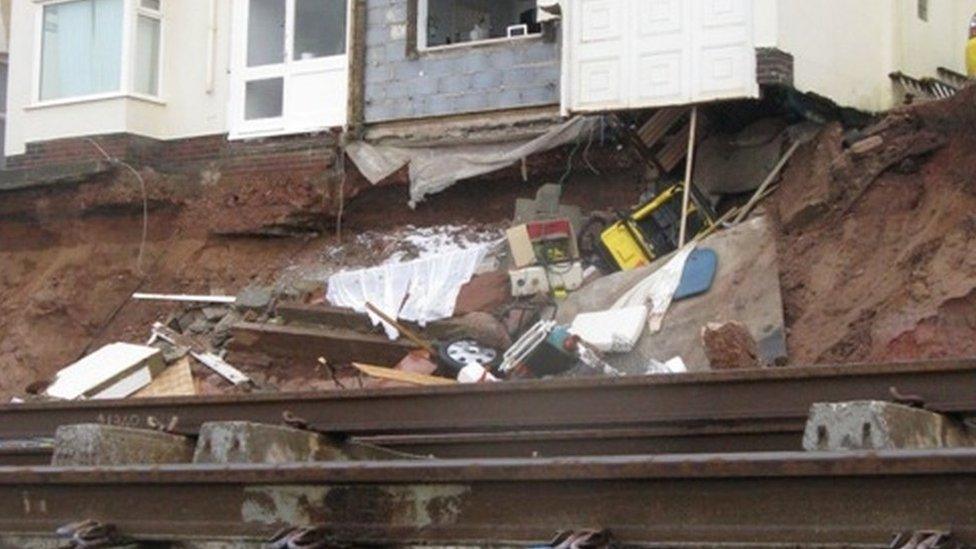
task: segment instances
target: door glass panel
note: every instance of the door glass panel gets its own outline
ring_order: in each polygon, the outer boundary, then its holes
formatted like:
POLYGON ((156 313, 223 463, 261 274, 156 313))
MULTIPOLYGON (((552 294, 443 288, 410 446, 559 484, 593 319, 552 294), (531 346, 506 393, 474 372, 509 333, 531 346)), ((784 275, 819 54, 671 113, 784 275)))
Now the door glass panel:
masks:
POLYGON ((284 78, 273 78, 247 82, 245 92, 245 120, 253 120, 282 117, 283 113, 284 78))
POLYGON ((282 0, 249 0, 247 39, 247 65, 250 67, 281 63, 285 61, 284 47, 285 41, 286 2, 282 0))
POLYGON ((303 60, 329 56, 342 55, 346 53, 346 25, 347 7, 346 0, 296 0, 294 51, 294 60, 303 60))

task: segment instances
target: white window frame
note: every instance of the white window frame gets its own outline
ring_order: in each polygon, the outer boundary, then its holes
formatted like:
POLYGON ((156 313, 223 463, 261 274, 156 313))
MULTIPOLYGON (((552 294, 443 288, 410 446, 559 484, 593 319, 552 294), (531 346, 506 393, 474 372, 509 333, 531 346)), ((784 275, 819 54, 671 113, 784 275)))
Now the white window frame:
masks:
POLYGON ((164 86, 163 77, 163 69, 165 58, 165 18, 163 14, 167 0, 161 0, 161 11, 141 7, 141 0, 123 0, 123 22, 119 89, 115 91, 46 100, 41 100, 41 87, 43 40, 44 9, 49 6, 72 2, 77 0, 32 0, 36 7, 33 51, 31 103, 25 109, 34 109, 123 98, 131 98, 165 106, 163 95, 164 86), (134 92, 134 53, 137 19, 140 14, 158 18, 161 24, 160 31, 158 94, 154 96, 134 92))
POLYGON ((161 101, 163 94, 164 84, 163 80, 164 76, 165 46, 165 19, 163 15, 163 10, 168 0, 159 0, 161 9, 155 10, 143 6, 142 0, 135 0, 136 4, 135 15, 130 19, 126 17, 127 24, 131 25, 133 37, 131 47, 128 52, 132 78, 129 82, 132 97, 150 101, 161 101), (136 59, 135 50, 138 38, 138 20, 140 16, 156 20, 159 24, 159 45, 157 65, 157 91, 155 95, 135 92, 135 63, 136 59))
POLYGON ((427 42, 428 36, 429 7, 428 0, 417 0, 417 15, 418 21, 416 22, 417 36, 417 52, 433 52, 466 48, 531 40, 541 39, 543 35, 541 32, 533 33, 528 33, 524 35, 511 37, 500 37, 435 46, 428 46, 427 42))
MULTIPOLYGON (((326 131, 337 126, 314 123, 298 128, 290 124, 288 113, 288 75, 279 72, 287 73, 295 70, 284 67, 317 65, 328 58, 317 58, 309 61, 295 60, 293 55, 295 2, 286 0, 286 15, 285 40, 282 63, 255 67, 247 67, 249 0, 232 0, 233 13, 232 17, 230 89, 227 113, 229 124, 228 139, 232 141, 326 131), (246 107, 246 82, 260 79, 260 73, 265 73, 267 78, 285 78, 282 117, 244 121, 244 111, 246 107)), ((346 0, 346 47, 342 62, 345 73, 346 94, 351 93, 348 84, 348 75, 351 68, 353 52, 353 26, 355 0, 346 0)), ((349 114, 347 110, 342 126, 347 127, 349 114)))

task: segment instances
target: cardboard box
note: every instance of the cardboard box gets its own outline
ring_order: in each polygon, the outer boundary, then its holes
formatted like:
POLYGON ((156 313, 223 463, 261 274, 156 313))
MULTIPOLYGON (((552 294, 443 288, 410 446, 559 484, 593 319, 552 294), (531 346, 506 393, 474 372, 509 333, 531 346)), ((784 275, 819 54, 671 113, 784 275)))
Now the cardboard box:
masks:
POLYGON ((521 269, 543 263, 537 255, 536 250, 542 243, 548 240, 564 240, 569 255, 568 259, 572 261, 579 259, 579 253, 576 234, 569 220, 564 219, 544 221, 535 221, 509 228, 506 234, 510 249, 513 269, 521 269))

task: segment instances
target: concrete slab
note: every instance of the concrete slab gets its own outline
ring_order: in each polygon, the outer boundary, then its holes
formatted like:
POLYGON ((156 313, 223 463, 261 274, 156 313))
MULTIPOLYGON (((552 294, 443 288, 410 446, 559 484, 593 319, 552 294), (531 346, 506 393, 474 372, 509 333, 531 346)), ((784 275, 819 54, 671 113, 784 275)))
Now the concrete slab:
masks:
POLYGON ((834 451, 916 449, 938 449, 976 446, 976 436, 964 426, 943 415, 920 409, 887 402, 873 401, 856 401, 840 403, 815 403, 811 408, 803 439, 803 448, 808 451, 834 451))
POLYGON ((321 434, 288 427, 244 422, 211 422, 202 425, 193 459, 194 463, 220 464, 237 463, 294 463, 298 462, 402 459, 408 456, 373 446, 351 442, 336 442, 321 434))
MULTIPOLYGON (((737 321, 746 326, 758 345, 761 363, 774 365, 787 357, 782 303, 775 241, 766 218, 757 217, 729 230, 722 231, 704 240, 699 246, 713 249, 718 256, 718 267, 712 288, 707 293, 672 304, 658 333, 645 332, 632 353, 608 357, 609 364, 626 373, 635 374, 643 373, 651 359, 664 362, 679 355, 691 371, 708 371, 710 367, 700 335, 707 323, 737 321)), ((645 268, 606 276, 573 293, 560 307, 556 319, 560 323, 571 323, 578 313, 606 310, 635 284, 657 270, 669 259, 668 255, 645 268)))
POLYGON ((186 437, 155 431, 96 424, 60 426, 56 431, 52 466, 103 466, 120 465, 189 463, 193 455, 193 443, 186 437))

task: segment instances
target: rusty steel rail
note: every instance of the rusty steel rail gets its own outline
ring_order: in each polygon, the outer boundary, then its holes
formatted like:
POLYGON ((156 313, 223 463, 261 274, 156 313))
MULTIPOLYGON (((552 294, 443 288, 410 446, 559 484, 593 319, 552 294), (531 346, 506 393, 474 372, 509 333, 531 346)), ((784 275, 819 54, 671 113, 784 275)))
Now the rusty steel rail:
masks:
MULTIPOLYGON (((717 453, 736 451, 762 452, 773 451, 801 451, 801 438, 797 431, 800 427, 792 424, 775 425, 766 424, 761 426, 709 427, 655 429, 651 428, 587 430, 455 433, 354 437, 353 440, 387 448, 412 455, 446 459, 642 455, 664 454, 717 453)), ((54 443, 10 449, 0 447, 0 466, 37 466, 51 464, 54 443)))
POLYGON ((539 543, 562 529, 607 528, 624 544, 655 545, 822 546, 826 545, 886 547, 895 533, 923 530, 951 530, 958 542, 974 543, 976 533, 976 450, 831 454, 791 453, 647 456, 504 460, 459 460, 219 466, 152 466, 101 468, 0 468, 0 533, 7 536, 48 536, 62 525, 92 518, 114 526, 127 538, 140 541, 208 539, 265 540, 283 526, 321 526, 346 543, 446 544, 539 543))
POLYGON ((799 434, 811 403, 867 399, 890 400, 893 392, 921 397, 932 410, 948 413, 976 414, 976 360, 953 360, 900 364, 794 368, 587 380, 556 380, 399 389, 369 389, 300 394, 262 394, 107 401, 32 403, 0 406, 0 439, 26 439, 51 436, 60 424, 101 423, 141 428, 174 425, 179 433, 195 434, 203 422, 241 420, 278 424, 286 411, 305 419, 312 429, 344 435, 361 436, 533 431, 559 431, 643 428, 678 428, 689 433, 702 427, 747 425, 749 429, 779 429, 786 423, 799 434))

